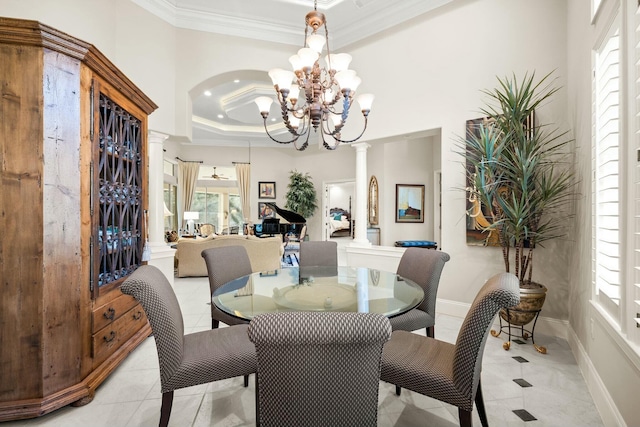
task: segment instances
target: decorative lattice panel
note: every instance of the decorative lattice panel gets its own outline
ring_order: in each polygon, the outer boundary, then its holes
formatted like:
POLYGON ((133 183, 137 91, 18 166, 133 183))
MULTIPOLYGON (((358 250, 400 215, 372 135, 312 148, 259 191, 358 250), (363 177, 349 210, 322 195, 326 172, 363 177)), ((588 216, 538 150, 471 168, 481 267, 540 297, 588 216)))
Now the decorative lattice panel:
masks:
POLYGON ((144 241, 142 234, 143 228, 143 193, 142 189, 143 175, 141 156, 142 137, 141 132, 141 121, 100 93, 99 107, 100 111, 99 117, 100 123, 98 173, 99 214, 98 235, 100 264, 98 276, 98 287, 106 285, 130 274, 140 265, 144 241))

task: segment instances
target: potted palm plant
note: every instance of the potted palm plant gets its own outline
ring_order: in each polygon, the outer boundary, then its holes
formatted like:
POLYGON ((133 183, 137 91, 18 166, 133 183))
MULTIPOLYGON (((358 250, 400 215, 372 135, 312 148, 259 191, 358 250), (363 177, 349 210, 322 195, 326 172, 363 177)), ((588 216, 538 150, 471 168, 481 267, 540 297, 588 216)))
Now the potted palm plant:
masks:
POLYGON ((301 215, 305 218, 311 217, 314 213, 317 207, 317 197, 315 188, 311 177, 308 172, 304 174, 294 170, 290 172, 290 180, 287 192, 285 196, 286 200, 285 208, 293 211, 301 215))
POLYGON ((462 152, 466 159, 467 190, 471 208, 467 215, 481 218, 476 222, 487 237, 501 247, 505 271, 514 273, 520 280, 521 304, 511 310, 501 312, 501 317, 512 325, 523 326, 532 321, 540 310, 545 299, 547 288, 533 279, 534 251, 548 240, 565 236, 571 203, 575 195, 575 179, 568 157, 568 131, 562 131, 550 124, 537 124, 533 112, 560 89, 554 85, 551 72, 536 82, 534 72, 519 81, 516 77, 499 79, 497 88, 482 91, 489 98, 486 107, 480 110, 487 118, 470 131, 461 142, 462 152))

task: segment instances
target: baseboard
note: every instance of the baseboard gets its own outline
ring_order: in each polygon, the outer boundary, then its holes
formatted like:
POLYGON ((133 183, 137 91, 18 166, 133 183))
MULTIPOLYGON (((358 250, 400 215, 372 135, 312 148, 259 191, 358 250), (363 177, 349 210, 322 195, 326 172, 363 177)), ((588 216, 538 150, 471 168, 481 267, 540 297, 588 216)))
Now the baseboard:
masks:
POLYGON ((601 417, 605 427, 626 427, 627 425, 617 408, 612 398, 597 372, 583 346, 574 330, 570 326, 567 328, 568 332, 567 340, 577 362, 579 368, 584 378, 590 393, 601 417))

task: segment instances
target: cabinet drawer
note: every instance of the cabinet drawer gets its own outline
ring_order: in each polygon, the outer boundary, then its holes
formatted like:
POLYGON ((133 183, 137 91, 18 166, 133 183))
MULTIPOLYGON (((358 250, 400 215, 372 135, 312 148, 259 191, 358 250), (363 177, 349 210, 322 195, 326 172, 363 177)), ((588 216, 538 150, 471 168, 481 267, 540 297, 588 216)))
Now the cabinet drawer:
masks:
POLYGON ((136 305, 132 309, 128 311, 104 328, 92 335, 92 344, 93 360, 94 366, 97 366, 121 346, 139 330, 147 324, 147 319, 144 310, 140 305, 136 305))
POLYGON ((121 294, 120 295, 107 303, 95 309, 92 313, 92 332, 95 333, 105 327, 138 304, 137 302, 132 296, 121 294))

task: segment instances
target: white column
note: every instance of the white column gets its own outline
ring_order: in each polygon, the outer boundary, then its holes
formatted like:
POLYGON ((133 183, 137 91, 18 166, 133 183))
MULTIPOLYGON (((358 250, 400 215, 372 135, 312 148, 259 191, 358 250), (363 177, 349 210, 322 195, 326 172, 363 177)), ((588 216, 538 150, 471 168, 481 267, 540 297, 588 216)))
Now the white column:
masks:
POLYGON ((369 144, 363 142, 350 145, 356 150, 356 200, 355 237, 351 245, 358 246, 372 246, 367 237, 367 226, 368 222, 367 215, 367 166, 367 150, 370 146, 369 144))
POLYGON ((152 131, 149 131, 148 138, 148 169, 149 173, 148 196, 149 196, 148 207, 149 246, 151 250, 151 259, 148 264, 153 265, 160 269, 165 275, 173 286, 174 281, 174 258, 175 250, 170 248, 165 242, 164 237, 164 213, 163 178, 164 174, 163 167, 163 143, 168 137, 168 135, 152 131))

